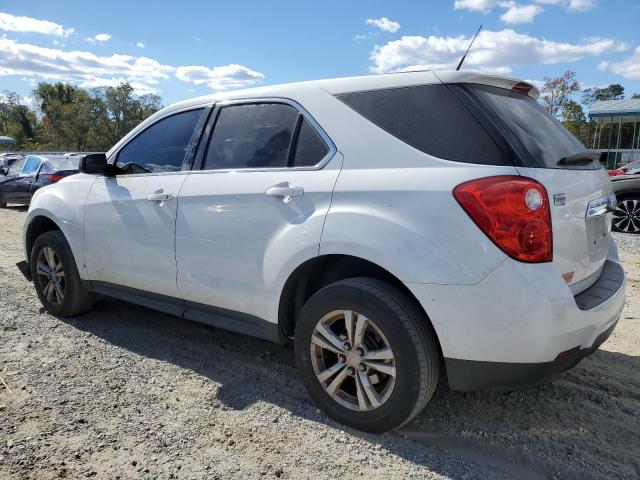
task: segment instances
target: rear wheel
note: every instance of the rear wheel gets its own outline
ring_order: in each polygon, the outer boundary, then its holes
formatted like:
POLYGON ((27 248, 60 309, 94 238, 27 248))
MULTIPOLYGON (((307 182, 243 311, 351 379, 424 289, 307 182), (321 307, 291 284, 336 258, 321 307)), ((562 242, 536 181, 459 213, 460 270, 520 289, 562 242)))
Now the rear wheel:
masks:
POLYGON ((36 291, 41 302, 47 311, 53 315, 68 316, 75 316, 88 310, 93 306, 94 296, 83 287, 70 247, 61 231, 47 231, 36 239, 31 253, 30 262, 32 276, 36 291))
POLYGON ((0 208, 6 208, 7 204, 7 203, 3 195, 0 192, 0 208))
POLYGON ((333 418, 343 423, 365 431, 380 432, 396 429, 408 422, 423 409, 434 393, 439 378, 439 351, 435 336, 424 316, 402 292, 382 281, 366 278, 355 278, 337 282, 322 289, 312 296, 304 306, 296 327, 295 342, 295 355, 306 386, 314 401, 333 418))
POLYGON ((613 214, 613 219, 612 226, 614 230, 627 233, 640 233, 640 195, 636 196, 628 197, 619 200, 613 214))

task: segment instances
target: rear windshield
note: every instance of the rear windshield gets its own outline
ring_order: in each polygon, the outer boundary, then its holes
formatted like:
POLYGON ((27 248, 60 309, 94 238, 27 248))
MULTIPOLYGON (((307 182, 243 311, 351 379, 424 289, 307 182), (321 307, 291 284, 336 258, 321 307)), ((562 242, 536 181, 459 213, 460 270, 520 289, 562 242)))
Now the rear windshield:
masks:
MULTIPOLYGON (((503 125, 503 132, 507 140, 523 159, 526 165, 536 166, 546 168, 567 168, 567 166, 557 166, 560 159, 586 151, 585 147, 532 97, 516 92, 491 86, 466 84, 466 88, 477 94, 480 103, 484 104, 495 121, 503 125)), ((579 168, 600 168, 599 162, 594 162, 589 166, 580 165, 579 168)))
POLYGON ((443 159, 468 163, 491 165, 513 165, 513 161, 508 159, 484 128, 454 95, 443 85, 424 85, 344 94, 336 96, 342 101, 375 124, 401 140, 423 152, 443 159))
POLYGON ((48 167, 52 170, 58 171, 71 170, 77 170, 79 163, 79 157, 72 157, 68 158, 64 157, 59 157, 57 158, 48 158, 47 161, 48 167))

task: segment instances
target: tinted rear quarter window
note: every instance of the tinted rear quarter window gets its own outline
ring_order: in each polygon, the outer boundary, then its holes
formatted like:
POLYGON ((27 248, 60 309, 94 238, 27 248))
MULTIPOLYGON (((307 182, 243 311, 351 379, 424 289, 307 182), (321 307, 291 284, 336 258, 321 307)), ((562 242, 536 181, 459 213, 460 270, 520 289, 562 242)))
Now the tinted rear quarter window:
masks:
POLYGON ((351 93, 338 95, 339 99, 375 124, 406 143, 429 155, 452 161, 491 165, 512 165, 503 152, 475 118, 451 93, 444 85, 425 85, 381 90, 351 93))

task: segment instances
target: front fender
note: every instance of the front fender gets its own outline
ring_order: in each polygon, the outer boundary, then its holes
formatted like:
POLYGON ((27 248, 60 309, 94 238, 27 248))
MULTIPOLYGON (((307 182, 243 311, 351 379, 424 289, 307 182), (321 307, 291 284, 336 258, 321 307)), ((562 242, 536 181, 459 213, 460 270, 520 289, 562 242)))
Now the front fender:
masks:
POLYGON ((67 240, 75 260, 81 278, 88 279, 84 266, 83 237, 84 203, 96 176, 78 174, 66 178, 55 184, 44 187, 38 190, 33 197, 25 221, 23 229, 23 245, 26 262, 30 262, 30 253, 27 247, 27 232, 33 221, 40 217, 44 217, 56 224, 67 240))

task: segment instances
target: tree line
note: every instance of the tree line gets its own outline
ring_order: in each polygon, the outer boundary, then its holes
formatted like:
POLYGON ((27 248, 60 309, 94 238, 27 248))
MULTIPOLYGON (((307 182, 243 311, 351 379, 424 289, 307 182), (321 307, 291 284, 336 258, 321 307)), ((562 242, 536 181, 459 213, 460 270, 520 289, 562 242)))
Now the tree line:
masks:
POLYGON ((39 83, 33 92, 32 101, 28 103, 16 93, 5 91, 0 94, 0 134, 14 138, 17 143, 8 147, 12 150, 35 151, 106 151, 135 126, 162 107, 162 99, 155 94, 136 95, 130 84, 124 83, 114 87, 87 89, 59 82, 60 83, 39 83))
MULTIPOLYGON (((162 107, 162 99, 155 94, 136 95, 131 85, 126 83, 113 87, 86 89, 63 83, 43 83, 34 90, 31 105, 25 103, 24 99, 16 93, 5 91, 0 93, 0 134, 15 138, 18 143, 10 146, 10 150, 37 151, 106 151, 138 124, 162 107)), ((590 142, 590 133, 595 122, 588 122, 585 112, 595 101, 623 99, 625 95, 624 87, 618 84, 612 84, 606 87, 581 89, 575 73, 568 69, 563 75, 553 78, 545 77, 539 100, 549 113, 559 119, 567 129, 585 144, 590 142)), ((634 94, 631 98, 640 98, 640 94, 634 94)))
MULTIPOLYGON (((605 87, 593 87, 582 89, 574 71, 568 70, 560 76, 553 78, 545 77, 541 93, 540 101, 549 113, 559 119, 568 130, 588 147, 587 143, 591 143, 589 138, 595 127, 595 122, 588 121, 584 110, 589 110, 596 101, 620 100, 625 98, 625 88, 619 84, 611 84, 605 87)), ((634 93, 631 98, 640 100, 640 94, 634 93)))

